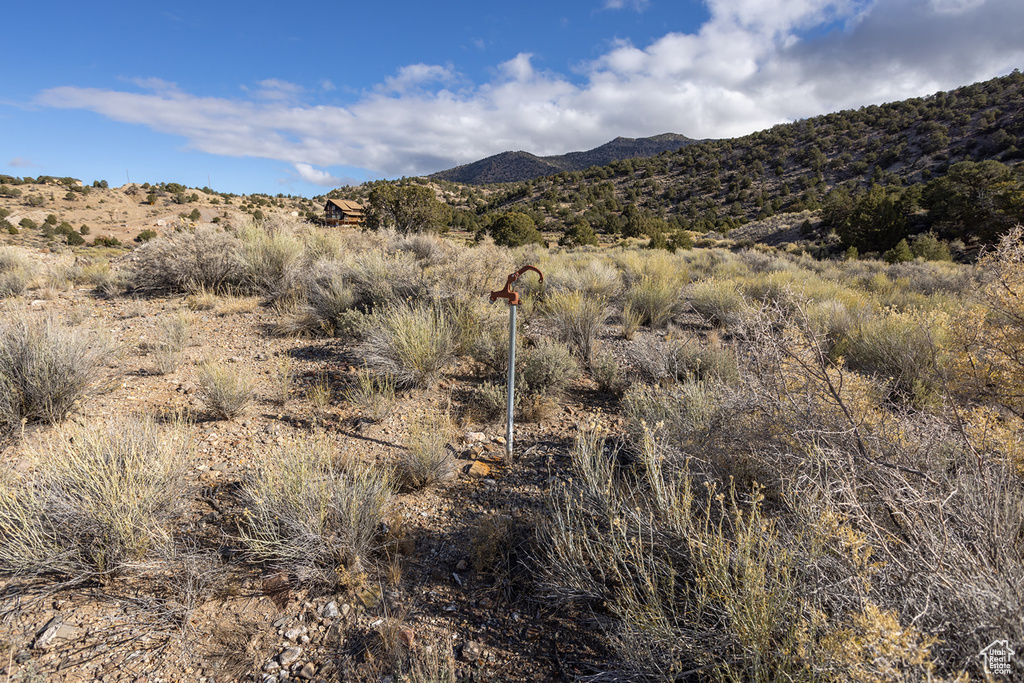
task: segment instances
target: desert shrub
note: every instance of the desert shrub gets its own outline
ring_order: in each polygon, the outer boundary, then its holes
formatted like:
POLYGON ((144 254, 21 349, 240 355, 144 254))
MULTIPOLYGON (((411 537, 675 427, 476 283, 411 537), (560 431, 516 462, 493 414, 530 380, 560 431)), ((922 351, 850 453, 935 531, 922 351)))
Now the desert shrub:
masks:
POLYGON ((439 264, 452 258, 454 249, 451 244, 440 237, 429 233, 415 233, 401 236, 397 235, 389 242, 388 249, 394 252, 406 252, 412 254, 419 263, 425 267, 439 264))
POLYGON ((213 361, 206 361, 198 366, 197 374, 200 385, 200 395, 202 399, 215 414, 222 419, 233 419, 241 414, 255 398, 252 380, 248 373, 239 368, 213 361))
MULTIPOLYGON (((492 318, 484 323, 478 336, 469 349, 470 355, 479 365, 485 374, 498 378, 507 376, 509 352, 509 323, 499 318, 492 318)), ((521 330, 517 326, 516 343, 516 352, 518 357, 523 347, 521 330)))
POLYGON ((284 446, 261 464, 254 475, 242 485, 242 498, 245 509, 239 524, 239 538, 253 558, 296 576, 301 583, 333 587, 360 582, 360 575, 372 566, 374 554, 381 544, 380 532, 391 497, 391 481, 386 473, 370 468, 339 469, 332 459, 332 448, 324 442, 302 440, 284 446))
POLYGON ((154 368, 158 374, 163 375, 173 373, 180 365, 192 334, 192 326, 193 322, 190 316, 180 310, 176 315, 163 316, 158 319, 154 333, 155 341, 149 346, 154 356, 154 368))
POLYGON ((622 399, 623 413, 627 420, 627 428, 638 443, 641 435, 650 435, 663 447, 681 452, 698 453, 702 451, 701 444, 708 434, 716 418, 720 413, 725 403, 724 388, 714 383, 689 381, 660 387, 640 383, 629 386, 622 399))
POLYGON ((376 312, 368 326, 366 340, 358 346, 368 368, 393 377, 399 386, 430 387, 438 379, 443 368, 453 360, 457 345, 454 330, 444 311, 436 307, 404 303, 376 312))
POLYGON ((594 352, 590 366, 591 375, 601 391, 615 395, 620 395, 625 391, 626 381, 619 364, 614 355, 609 351, 599 349, 594 352))
POLYGON ((282 334, 320 333, 335 336, 358 336, 357 313, 353 308, 357 301, 356 295, 344 279, 341 265, 336 262, 318 262, 303 272, 301 288, 304 293, 304 301, 297 303, 291 310, 284 313, 277 325, 277 331, 282 334))
POLYGON ((731 282, 723 280, 705 280, 694 285, 688 296, 690 307, 707 322, 713 326, 729 329, 735 327, 740 321, 742 312, 744 308, 744 301, 742 296, 731 282))
POLYGON ((62 326, 54 317, 11 312, 0 321, 0 407, 0 418, 5 429, 13 429, 23 421, 53 423, 61 421, 101 378, 107 357, 114 351, 113 344, 104 336, 94 332, 62 326))
POLYGON ((573 355, 565 345, 553 341, 542 339, 536 345, 523 348, 517 357, 516 379, 517 391, 523 391, 528 395, 558 397, 579 375, 579 367, 573 355))
POLYGON ((973 294, 975 304, 957 318, 950 345, 957 349, 954 358, 956 383, 960 391, 972 397, 980 396, 1001 404, 1019 416, 1024 414, 1024 397, 1019 389, 1024 383, 1024 277, 1024 228, 1018 226, 1003 237, 997 248, 983 255, 981 265, 990 275, 991 280, 973 294))
MULTIPOLYGON (((476 387, 471 393, 468 404, 470 413, 481 420, 488 421, 494 420, 505 415, 507 410, 507 387, 504 383, 500 384, 489 381, 485 381, 476 387)), ((518 394, 513 397, 514 403, 519 403, 523 397, 518 394)))
MULTIPOLYGON (((132 240, 141 244, 149 241, 157 237, 157 231, 150 229, 144 229, 132 240)), ((87 227, 83 226, 86 230, 80 234, 85 235, 89 232, 87 227)))
POLYGON ((894 396, 920 407, 936 401, 943 382, 944 360, 940 355, 945 335, 945 316, 888 311, 875 316, 865 317, 831 350, 834 358, 842 357, 850 368, 871 376, 888 387, 894 396))
POLYGON ((130 280, 137 291, 170 291, 193 292, 202 288, 218 292, 241 285, 243 278, 243 269, 240 255, 242 247, 241 243, 236 237, 210 226, 201 226, 192 231, 175 232, 149 241, 136 250, 129 265, 130 280))
POLYGON ((301 242, 283 228, 269 229, 263 225, 253 225, 239 233, 242 243, 241 257, 243 282, 248 289, 274 300, 291 295, 298 285, 299 269, 302 260, 303 246, 301 242))
POLYGON ((482 515, 473 524, 470 531, 470 558, 476 571, 492 579, 494 587, 507 599, 515 599, 531 592, 535 570, 532 559, 537 522, 536 516, 529 514, 512 514, 496 512, 482 515))
POLYGON ((3 246, 0 250, 0 297, 7 297, 20 295, 26 288, 33 275, 34 269, 32 263, 22 251, 3 246))
POLYGON ((549 278, 551 282, 550 287, 556 291, 566 290, 582 292, 591 296, 610 300, 619 295, 622 288, 622 277, 620 272, 614 265, 596 258, 590 258, 581 265, 577 264, 549 278))
POLYGON ((544 314, 553 327, 558 340, 567 345, 585 365, 589 365, 596 336, 607 317, 607 304, 605 299, 579 291, 567 291, 554 292, 547 297, 543 305, 544 314))
POLYGON ((368 312, 378 308, 389 306, 396 302, 424 296, 426 292, 426 282, 423 277, 422 272, 413 255, 407 252, 400 252, 390 255, 381 250, 362 252, 354 256, 351 262, 342 262, 339 268, 340 277, 356 296, 356 305, 362 310, 368 312))
POLYGON ((631 302, 627 301, 623 307, 622 318, 622 331, 623 337, 627 340, 632 340, 637 330, 643 322, 643 314, 635 308, 631 302))
POLYGON ((862 596, 874 568, 862 534, 836 513, 814 520, 768 519, 763 496, 755 486, 748 495, 718 485, 694 466, 669 467, 653 438, 642 438, 636 464, 626 467, 594 430, 585 430, 572 451, 571 483, 554 491, 542 535, 537 578, 541 594, 556 600, 600 606, 611 622, 604 635, 615 659, 605 664, 603 680, 676 680, 697 669, 711 680, 937 680, 943 676, 933 660, 940 651, 923 626, 908 624, 899 613, 870 600, 821 590, 824 581, 837 587, 844 580, 861 581, 848 592, 862 596), (839 567, 850 573, 835 575, 839 567))
POLYGON ((436 411, 431 411, 425 414, 417 416, 410 420, 406 442, 406 448, 399 453, 395 468, 398 484, 406 490, 418 490, 449 479, 455 474, 456 464, 449 443, 454 433, 454 427, 449 416, 436 411))
POLYGON ((360 409, 366 417, 374 422, 380 422, 390 416, 395 409, 396 393, 396 385, 394 379, 387 375, 377 374, 362 368, 356 375, 355 382, 344 389, 343 395, 345 399, 360 409))
POLYGON ((663 340, 653 336, 634 343, 629 349, 629 355, 646 381, 656 383, 661 383, 678 380, 683 381, 696 381, 713 380, 727 384, 735 383, 739 378, 739 373, 736 355, 732 349, 723 346, 714 335, 704 340, 690 336, 679 337, 671 336, 663 340))
POLYGON ((118 238, 111 236, 98 236, 94 238, 92 245, 98 247, 117 247, 122 245, 118 238))
POLYGON ((31 475, 19 480, 0 474, 0 571, 23 574, 57 574, 74 581, 123 572, 169 541, 169 524, 181 504, 190 446, 185 431, 178 423, 168 429, 146 419, 120 418, 97 424, 69 429, 58 433, 35 452, 36 467, 31 475))
POLYGON ((672 279, 649 274, 644 274, 640 279, 627 289, 625 296, 625 306, 629 307, 632 314, 640 320, 640 324, 646 324, 655 329, 663 327, 667 324, 674 312, 679 298, 678 284, 672 279))

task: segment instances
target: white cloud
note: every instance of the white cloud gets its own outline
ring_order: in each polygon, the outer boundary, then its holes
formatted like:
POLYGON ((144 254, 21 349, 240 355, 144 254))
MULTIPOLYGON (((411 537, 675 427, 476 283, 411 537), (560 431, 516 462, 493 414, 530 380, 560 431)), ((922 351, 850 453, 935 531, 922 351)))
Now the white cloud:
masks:
POLYGON ((344 183, 342 179, 332 175, 325 171, 316 168, 309 164, 300 162, 293 165, 298 175, 302 180, 311 184, 328 187, 336 187, 344 183))
POLYGON ((496 66, 489 82, 472 84, 452 66, 411 63, 346 107, 306 104, 301 86, 273 79, 264 81, 246 98, 199 97, 162 81, 136 82, 142 93, 60 86, 40 93, 38 103, 52 107, 86 109, 114 119, 185 137, 191 147, 213 154, 261 157, 286 161, 311 182, 328 182, 331 166, 357 167, 388 176, 424 174, 508 150, 550 154, 591 148, 618 136, 643 136, 672 131, 699 138, 737 136, 795 118, 924 94, 1006 73, 1024 63, 1019 27, 1024 24, 1024 2, 1011 0, 707 0, 711 18, 695 33, 669 33, 643 47, 617 41, 600 58, 579 65, 575 81, 563 74, 535 69, 527 52, 496 66))
POLYGON ((649 0, 606 0, 602 8, 616 10, 625 8, 629 8, 639 12, 644 11, 649 5, 649 0))
POLYGON ((28 159, 21 157, 15 157, 5 164, 9 167, 18 168, 29 168, 37 166, 35 163, 28 159))

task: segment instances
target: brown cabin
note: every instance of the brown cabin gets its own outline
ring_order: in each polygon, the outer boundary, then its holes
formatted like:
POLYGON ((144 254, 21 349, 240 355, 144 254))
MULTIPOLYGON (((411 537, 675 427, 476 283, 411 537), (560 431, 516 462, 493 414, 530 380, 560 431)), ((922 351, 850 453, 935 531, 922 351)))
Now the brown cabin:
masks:
POLYGON ((329 226, 350 225, 360 225, 363 221, 364 214, 362 206, 356 202, 348 200, 327 199, 324 208, 324 214, 325 224, 329 226))

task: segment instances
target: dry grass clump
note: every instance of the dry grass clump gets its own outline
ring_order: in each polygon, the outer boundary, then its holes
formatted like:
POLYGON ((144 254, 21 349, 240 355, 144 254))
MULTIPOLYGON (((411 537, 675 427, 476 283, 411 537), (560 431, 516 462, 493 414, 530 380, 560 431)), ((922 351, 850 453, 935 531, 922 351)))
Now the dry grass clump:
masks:
MULTIPOLYGON (((626 290, 624 310, 629 307, 629 317, 640 320, 638 324, 647 324, 653 329, 662 328, 669 322, 676 309, 680 294, 678 280, 664 276, 660 277, 646 274, 626 290)), ((627 328, 636 328, 632 324, 627 323, 627 328)), ((627 330, 626 337, 631 336, 627 330)))
POLYGON ((359 576, 372 566, 374 554, 381 544, 381 529, 392 494, 391 479, 386 473, 372 468, 338 469, 330 445, 320 441, 302 440, 287 445, 263 462, 252 478, 243 485, 244 512, 239 527, 240 540, 254 559, 295 575, 304 583, 333 587, 359 582, 359 576))
POLYGON ((56 423, 63 419, 102 376, 105 362, 115 348, 108 338, 98 333, 64 326, 51 316, 10 311, 6 313, 0 323, 0 423, 5 431, 13 429, 23 422, 37 422, 56 423))
POLYGON ((943 385, 944 361, 940 354, 945 340, 946 316, 886 311, 878 315, 861 317, 860 324, 849 330, 845 337, 835 344, 831 352, 834 358, 842 357, 850 368, 871 376, 889 386, 893 395, 920 408, 938 400, 938 393, 943 385))
POLYGON ((194 292, 202 288, 218 292, 242 285, 244 274, 241 257, 243 244, 238 238, 213 226, 201 225, 193 231, 186 230, 172 233, 149 241, 133 253, 129 268, 129 280, 134 290, 148 292, 169 291, 194 292))
POLYGON ((252 379, 247 372, 231 365, 209 360, 197 366, 197 374, 200 385, 200 395, 202 399, 215 414, 222 419, 230 420, 240 415, 255 398, 255 394, 252 379))
POLYGON ((24 292, 30 282, 35 276, 35 269, 31 260, 21 250, 9 247, 0 247, 0 297, 6 297, 17 296, 24 292))
POLYGON ((430 387, 437 381, 443 368, 454 359, 457 343, 455 331, 444 310, 436 307, 405 303, 388 308, 374 314, 368 328, 365 341, 358 347, 368 368, 394 378, 396 385, 406 387, 430 387))
POLYGON ((396 475, 400 486, 407 490, 418 490, 449 479, 454 475, 456 467, 452 449, 449 444, 454 432, 454 427, 448 414, 437 411, 430 411, 410 419, 405 450, 400 452, 396 464, 396 475))
POLYGON ((734 328, 740 323, 745 304, 742 296, 733 283, 727 280, 714 279, 702 281, 694 285, 690 291, 688 297, 691 308, 709 324, 715 327, 730 329, 734 328))
POLYGON ((295 295, 303 254, 303 244, 287 227, 266 222, 251 225, 238 233, 243 246, 240 254, 243 286, 250 291, 256 292, 272 301, 295 295))
POLYGON ((361 409, 367 419, 378 423, 384 420, 392 414, 396 405, 396 384, 393 378, 388 375, 374 373, 364 368, 357 373, 354 384, 350 385, 344 389, 343 395, 346 400, 361 409))
POLYGON ((535 539, 538 520, 534 514, 487 513, 478 518, 470 529, 470 556, 474 569, 492 579, 494 587, 508 600, 515 600, 529 593, 532 588, 535 568, 532 562, 535 546, 535 539))
POLYGON ((594 341, 607 316, 607 303, 604 298, 578 290, 557 291, 547 297, 543 305, 545 316, 554 328, 557 340, 568 345, 585 366, 590 364, 594 341))
POLYGON ((517 391, 524 391, 527 395, 549 396, 557 399, 579 375, 579 367, 569 348, 565 345, 551 340, 541 339, 533 346, 524 348, 517 357, 517 391))
POLYGON ((617 360, 611 352, 598 348, 593 355, 590 366, 591 375, 601 391, 620 396, 626 389, 626 379, 617 360))
POLYGON ((55 574, 74 579, 121 573, 142 560, 171 538, 168 526, 183 499, 184 478, 191 446, 180 423, 167 428, 146 419, 118 418, 104 424, 62 430, 33 454, 37 466, 32 475, 19 479, 5 473, 0 485, 0 570, 20 574, 55 574))
POLYGON ((731 385, 739 380, 739 371, 736 353, 732 348, 724 346, 714 334, 705 339, 687 335, 682 336, 672 335, 663 340, 649 337, 630 345, 629 354, 644 380, 654 383, 662 383, 676 381, 699 381, 712 380, 731 385))
POLYGON ((158 374, 163 375, 173 373, 180 365, 184 357, 184 353, 191 339, 193 321, 191 317, 182 310, 173 315, 163 316, 158 319, 154 335, 156 340, 149 346, 154 356, 154 369, 158 374))

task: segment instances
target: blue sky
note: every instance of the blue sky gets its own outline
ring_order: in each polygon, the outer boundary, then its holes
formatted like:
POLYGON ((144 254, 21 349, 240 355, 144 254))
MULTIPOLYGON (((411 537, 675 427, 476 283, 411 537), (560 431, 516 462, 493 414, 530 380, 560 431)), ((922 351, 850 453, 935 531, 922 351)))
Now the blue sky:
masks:
POLYGON ((510 149, 551 155, 592 148, 618 136, 641 137, 670 131, 698 138, 735 136, 807 116, 929 93, 1024 69, 1024 1, 1003 0, 579 0, 490 4, 475 2, 208 2, 162 3, 18 3, 4 9, 6 63, 0 78, 0 173, 23 176, 43 174, 122 183, 171 181, 228 191, 316 195, 341 184, 430 173, 510 149))

